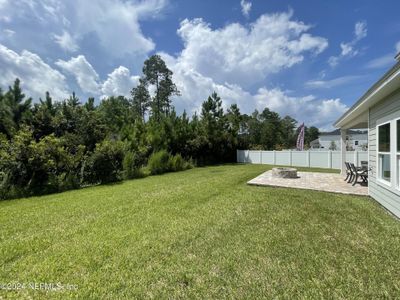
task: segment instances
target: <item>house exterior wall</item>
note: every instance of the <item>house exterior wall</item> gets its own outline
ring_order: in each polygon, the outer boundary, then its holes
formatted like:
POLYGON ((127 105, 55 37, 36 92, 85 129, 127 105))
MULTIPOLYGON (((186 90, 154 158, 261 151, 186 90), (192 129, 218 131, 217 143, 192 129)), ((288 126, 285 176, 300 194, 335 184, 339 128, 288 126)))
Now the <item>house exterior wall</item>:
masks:
MULTIPOLYGON (((400 191, 398 179, 399 174, 395 174, 400 171, 398 164, 397 153, 395 156, 392 151, 391 170, 391 176, 392 180, 390 185, 382 183, 377 177, 378 173, 378 166, 377 161, 378 157, 377 152, 377 125, 383 122, 400 118, 400 87, 399 89, 375 105, 370 108, 369 113, 369 165, 372 169, 369 176, 369 190, 370 196, 376 200, 395 215, 400 218, 400 191)), ((390 144, 396 144, 397 142, 394 134, 392 132, 390 144)))

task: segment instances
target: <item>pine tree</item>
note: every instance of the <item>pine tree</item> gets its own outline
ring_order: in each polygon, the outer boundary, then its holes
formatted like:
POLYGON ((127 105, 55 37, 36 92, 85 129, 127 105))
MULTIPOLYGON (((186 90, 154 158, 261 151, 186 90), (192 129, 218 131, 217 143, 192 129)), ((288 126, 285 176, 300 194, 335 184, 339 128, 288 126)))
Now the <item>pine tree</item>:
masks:
POLYGON ((138 86, 132 89, 131 93, 132 97, 132 104, 133 112, 135 117, 140 117, 144 122, 145 118, 145 115, 149 108, 151 99, 150 95, 148 91, 146 81, 140 77, 138 86))
POLYGON ((11 109, 6 101, 6 99, 3 94, 3 93, 0 87, 0 133, 6 134, 5 135, 9 138, 11 137, 14 126, 15 126, 11 109))
POLYGON ((144 63, 143 72, 144 76, 144 80, 149 84, 155 86, 155 95, 152 100, 151 106, 152 110, 152 114, 158 122, 159 122, 162 115, 166 115, 170 112, 171 106, 171 101, 170 97, 174 95, 180 96, 180 93, 174 83, 173 84, 172 78, 173 72, 167 68, 166 64, 159 55, 154 55, 147 59, 144 63))
POLYGON ((93 111, 95 110, 95 106, 94 103, 95 99, 93 97, 89 97, 87 102, 84 105, 85 109, 88 111, 93 111))
POLYGON ((6 103, 11 111, 13 121, 15 125, 16 129, 19 129, 22 122, 29 121, 30 117, 30 109, 32 100, 31 98, 25 99, 25 95, 22 91, 20 85, 20 81, 17 77, 12 88, 10 85, 8 92, 4 95, 6 103))

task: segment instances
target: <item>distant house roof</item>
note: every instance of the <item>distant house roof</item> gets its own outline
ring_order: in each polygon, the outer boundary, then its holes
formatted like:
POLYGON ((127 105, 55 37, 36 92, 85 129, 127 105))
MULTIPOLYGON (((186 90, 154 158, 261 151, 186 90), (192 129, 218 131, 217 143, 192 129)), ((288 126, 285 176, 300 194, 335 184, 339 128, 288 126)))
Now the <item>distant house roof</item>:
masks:
POLYGON ((311 140, 310 144, 311 148, 313 146, 320 146, 319 139, 316 139, 312 141, 311 140))
MULTIPOLYGON (((340 131, 340 129, 336 129, 336 130, 329 132, 321 132, 320 135, 321 136, 339 135, 341 134, 340 131)), ((348 135, 363 134, 367 134, 367 131, 365 130, 348 130, 347 133, 348 135)))

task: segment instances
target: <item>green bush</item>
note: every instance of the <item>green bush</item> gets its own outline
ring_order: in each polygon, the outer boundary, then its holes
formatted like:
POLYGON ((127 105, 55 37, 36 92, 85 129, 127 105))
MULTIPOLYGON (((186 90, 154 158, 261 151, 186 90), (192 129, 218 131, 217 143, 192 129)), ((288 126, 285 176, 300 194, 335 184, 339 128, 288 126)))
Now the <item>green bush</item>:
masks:
POLYGON ((144 174, 141 168, 142 166, 140 162, 141 160, 136 153, 130 152, 126 152, 125 155, 123 162, 123 168, 124 176, 123 174, 124 179, 128 179, 139 178, 144 177, 144 174))
POLYGON ((176 154, 175 156, 170 156, 169 163, 169 169, 174 172, 177 171, 181 171, 187 169, 187 163, 182 157, 180 154, 176 154))
POLYGON ((63 172, 63 173, 50 176, 49 181, 49 189, 52 188, 59 192, 73 189, 77 189, 80 188, 81 184, 81 179, 79 175, 79 173, 72 172, 66 173, 68 172, 63 172))
POLYGON ((148 167, 152 175, 161 174, 167 172, 171 170, 170 163, 170 159, 171 155, 166 151, 165 150, 161 150, 161 151, 156 152, 151 155, 148 162, 148 167))
POLYGON ((72 155, 62 139, 56 137, 52 134, 44 137, 37 141, 32 137, 32 131, 27 127, 22 127, 14 136, 12 140, 8 141, 0 136, 0 168, 2 175, 0 181, 0 198, 11 198, 51 193, 79 187, 79 178, 77 170, 79 170, 84 146, 80 146, 76 148, 72 155))
POLYGON ((185 170, 193 167, 192 161, 185 161, 179 153, 174 156, 170 154, 165 150, 161 150, 152 154, 149 159, 148 164, 148 169, 152 175, 165 173, 168 172, 172 172, 185 170))
POLYGON ((114 182, 122 180, 123 174, 124 146, 123 142, 117 141, 104 140, 102 143, 96 144, 96 147, 92 155, 88 157, 85 163, 85 169, 83 173, 84 181, 86 183, 92 184, 99 183, 107 183, 114 182))
POLYGON ((0 171, 0 199, 5 199, 8 197, 10 185, 9 182, 8 174, 4 172, 0 171))
POLYGON ((186 160, 186 168, 184 169, 191 169, 195 167, 196 165, 195 161, 191 158, 188 160, 186 160))

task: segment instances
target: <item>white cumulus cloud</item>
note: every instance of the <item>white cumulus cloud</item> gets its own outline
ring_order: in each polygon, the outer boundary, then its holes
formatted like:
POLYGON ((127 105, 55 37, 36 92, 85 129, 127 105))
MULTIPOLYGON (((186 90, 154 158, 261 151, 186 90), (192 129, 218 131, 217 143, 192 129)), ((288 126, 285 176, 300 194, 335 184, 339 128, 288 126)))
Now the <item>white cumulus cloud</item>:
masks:
POLYGON ((205 76, 210 77, 220 83, 226 82, 244 85, 252 84, 263 81, 269 75, 302 62, 306 53, 317 54, 326 49, 328 43, 325 38, 314 36, 307 32, 310 26, 298 21, 291 20, 292 11, 286 13, 268 14, 262 15, 253 23, 247 26, 236 23, 226 25, 225 27, 213 30, 210 25, 200 18, 191 20, 186 19, 181 22, 178 32, 183 41, 185 47, 177 58, 179 64, 186 69, 193 69, 205 76))
POLYGON ((253 3, 243 0, 240 1, 240 2, 242 14, 246 17, 249 17, 249 14, 251 10, 252 4, 253 3))
POLYGON ((130 96, 131 89, 137 85, 140 76, 135 76, 131 75, 129 69, 123 66, 120 66, 109 73, 106 80, 102 81, 93 67, 82 54, 76 57, 72 57, 69 61, 58 60, 55 64, 68 74, 73 75, 82 91, 89 94, 102 97, 111 96, 130 96))
POLYGON ((278 88, 271 88, 261 87, 254 94, 246 90, 248 84, 260 83, 268 76, 290 67, 301 62, 306 54, 317 55, 326 49, 328 43, 325 38, 314 36, 308 32, 312 27, 299 21, 292 21, 292 10, 286 13, 268 14, 262 15, 253 23, 247 26, 235 23, 213 30, 210 25, 202 19, 186 20, 182 21, 178 32, 184 44, 184 49, 176 57, 165 53, 160 53, 167 65, 174 72, 173 79, 183 96, 174 98, 174 104, 179 112, 186 108, 189 113, 199 112, 203 101, 215 90, 221 97, 225 108, 234 103, 238 104, 242 112, 251 113, 256 108, 261 111, 267 107, 277 112, 282 116, 289 114, 299 121, 322 128, 331 128, 332 124, 347 108, 339 99, 316 99, 313 95, 299 96, 291 96, 286 92, 278 88))
POLYGON ((51 36, 62 49, 72 52, 76 51, 79 47, 78 41, 83 41, 90 36, 94 36, 102 48, 113 57, 121 57, 128 55, 144 56, 156 47, 151 38, 144 36, 140 26, 140 21, 154 18, 161 15, 169 0, 128 1, 122 0, 98 0, 94 1, 71 0, 67 1, 59 0, 36 0, 10 1, 0 0, 0 18, 6 18, 15 22, 28 20, 36 27, 39 23, 42 28, 48 28, 51 36))
POLYGON ((99 76, 90 63, 86 59, 84 55, 80 55, 72 58, 68 61, 58 60, 55 64, 68 73, 74 76, 78 84, 83 92, 90 93, 97 95, 100 89, 99 80, 99 76))
POLYGON ((137 86, 139 80, 139 76, 135 76, 131 75, 129 69, 125 68, 127 67, 120 66, 110 73, 107 78, 102 85, 101 92, 102 90, 103 97, 108 96, 117 96, 122 95, 128 97, 130 96, 130 92, 133 87, 137 86))
POLYGON ((257 102, 257 106, 260 110, 264 107, 267 107, 281 114, 281 116, 290 115, 300 122, 304 122, 309 126, 315 126, 322 129, 331 129, 334 121, 340 117, 349 108, 339 99, 316 99, 313 95, 303 96, 290 96, 280 89, 271 89, 261 88, 255 96, 254 96, 257 102))
POLYGON ((157 0, 143 1, 139 2, 115 0, 100 0, 96 1, 96 5, 89 1, 74 0, 65 2, 66 10, 65 17, 71 22, 70 30, 74 35, 83 37, 87 34, 91 33, 95 33, 99 39, 100 43, 111 55, 119 57, 128 54, 144 55, 155 48, 154 42, 149 38, 144 36, 139 25, 139 19, 151 17, 152 13, 157 14, 165 5, 166 1, 157 0))
POLYGON ((24 50, 19 54, 3 45, 0 43, 0 64, 1 68, 0 77, 0 86, 4 88, 12 84, 17 76, 21 81, 22 86, 27 96, 30 96, 36 99, 43 97, 45 92, 48 91, 57 99, 65 99, 68 95, 68 87, 65 76, 46 63, 36 54, 26 50, 24 50))

